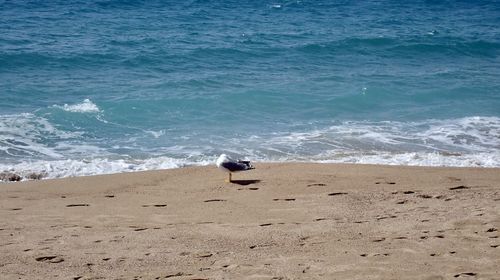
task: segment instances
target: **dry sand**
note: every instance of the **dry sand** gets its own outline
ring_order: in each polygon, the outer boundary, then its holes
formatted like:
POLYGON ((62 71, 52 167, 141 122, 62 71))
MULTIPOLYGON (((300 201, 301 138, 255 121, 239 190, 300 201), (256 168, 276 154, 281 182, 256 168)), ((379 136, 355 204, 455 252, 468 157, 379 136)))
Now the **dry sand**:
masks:
POLYGON ((212 166, 136 173, 0 184, 0 279, 321 279, 500 279, 500 169, 394 167, 386 166, 288 163, 284 164, 257 164, 257 169, 233 175, 238 184, 223 183, 226 175, 212 166))

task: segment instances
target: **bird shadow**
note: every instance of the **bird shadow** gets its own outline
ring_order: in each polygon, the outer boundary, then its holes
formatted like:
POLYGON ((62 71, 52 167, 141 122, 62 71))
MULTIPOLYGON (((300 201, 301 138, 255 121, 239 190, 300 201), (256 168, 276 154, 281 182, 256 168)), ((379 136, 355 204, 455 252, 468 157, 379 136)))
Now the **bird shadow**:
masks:
POLYGON ((231 183, 244 186, 254 184, 261 182, 261 180, 232 180, 231 183))

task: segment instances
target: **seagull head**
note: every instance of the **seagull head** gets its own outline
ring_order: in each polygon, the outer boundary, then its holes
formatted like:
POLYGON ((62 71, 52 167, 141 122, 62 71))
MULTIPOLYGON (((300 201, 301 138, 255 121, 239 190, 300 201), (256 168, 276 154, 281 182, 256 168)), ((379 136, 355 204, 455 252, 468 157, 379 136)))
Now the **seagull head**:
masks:
POLYGON ((221 154, 217 160, 216 163, 217 166, 220 167, 222 163, 229 161, 229 157, 225 154, 221 154))

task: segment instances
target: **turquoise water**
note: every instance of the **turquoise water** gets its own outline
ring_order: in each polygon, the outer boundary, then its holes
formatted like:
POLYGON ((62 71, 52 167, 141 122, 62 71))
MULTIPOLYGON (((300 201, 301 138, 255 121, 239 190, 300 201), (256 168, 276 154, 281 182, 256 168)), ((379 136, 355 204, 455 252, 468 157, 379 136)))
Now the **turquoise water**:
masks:
POLYGON ((19 173, 46 172, 49 178, 177 167, 195 164, 211 164, 221 152, 256 161, 305 161, 450 166, 500 167, 500 2, 493 1, 348 1, 183 1, 0 1, 0 169, 19 173))

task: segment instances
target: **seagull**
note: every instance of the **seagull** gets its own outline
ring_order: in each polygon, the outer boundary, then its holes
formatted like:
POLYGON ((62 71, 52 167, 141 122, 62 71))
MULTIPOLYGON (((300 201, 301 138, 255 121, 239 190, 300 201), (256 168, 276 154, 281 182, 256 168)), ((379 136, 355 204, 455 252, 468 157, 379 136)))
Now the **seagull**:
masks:
POLYGON ((229 176, 228 178, 228 182, 231 183, 232 181, 232 172, 244 171, 247 170, 254 169, 254 168, 250 163, 250 161, 236 160, 234 160, 230 158, 225 154, 221 154, 217 160, 216 163, 217 167, 222 170, 228 172, 229 176))

